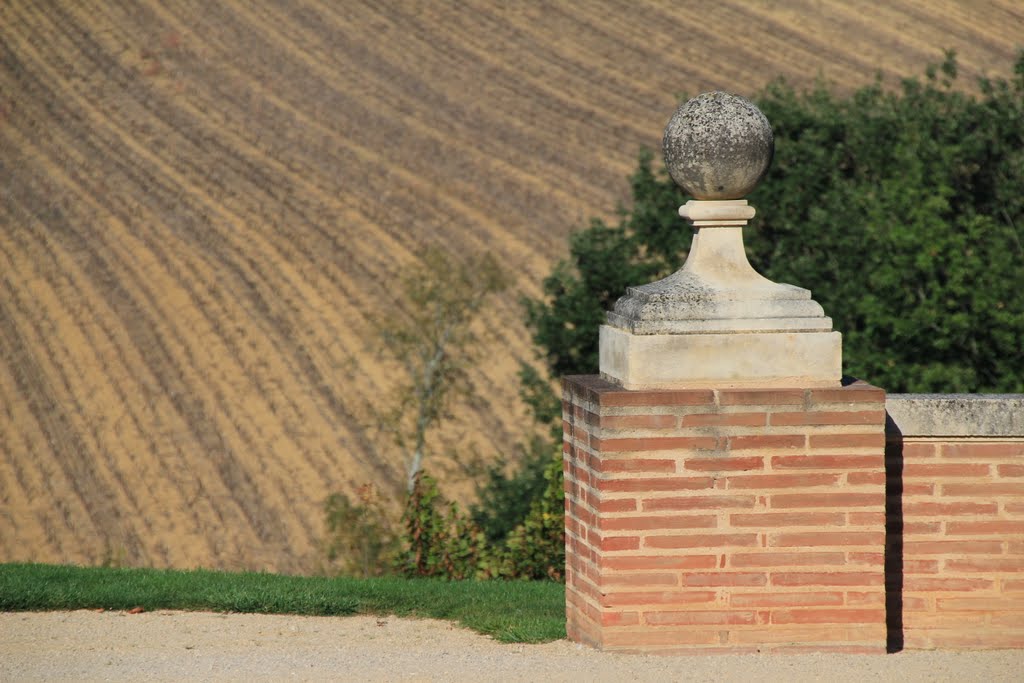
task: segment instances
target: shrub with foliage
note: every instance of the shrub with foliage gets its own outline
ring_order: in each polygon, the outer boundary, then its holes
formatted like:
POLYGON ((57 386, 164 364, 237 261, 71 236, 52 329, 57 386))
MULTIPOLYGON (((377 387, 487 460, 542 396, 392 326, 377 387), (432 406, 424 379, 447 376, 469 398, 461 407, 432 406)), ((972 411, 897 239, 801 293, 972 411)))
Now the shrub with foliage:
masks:
POLYGON ((491 465, 486 472, 484 481, 477 489, 478 502, 470 506, 470 513, 474 521, 484 533, 489 543, 500 543, 528 516, 533 499, 541 497, 547 483, 545 476, 546 468, 550 460, 551 441, 537 436, 512 473, 506 471, 506 462, 499 461, 491 465))
POLYGON ((395 567, 407 576, 442 577, 452 579, 478 578, 533 579, 562 580, 564 573, 564 530, 561 458, 560 453, 557 459, 550 457, 542 472, 545 485, 543 492, 528 502, 528 510, 523 519, 503 538, 491 542, 468 513, 463 512, 456 503, 445 501, 440 494, 435 481, 423 471, 418 475, 413 492, 409 497, 403 519, 405 528, 404 547, 395 567))
POLYGON ((444 501, 435 481, 422 469, 416 476, 413 489, 407 500, 403 521, 405 532, 403 540, 406 546, 397 564, 398 569, 409 576, 463 579, 476 577, 483 562, 490 554, 485 535, 467 514, 461 511, 457 503, 444 501))
POLYGON ((561 450, 538 438, 531 454, 511 476, 496 468, 480 492, 480 502, 468 511, 443 497, 435 480, 422 469, 416 476, 413 490, 407 497, 400 523, 394 519, 374 485, 361 486, 354 502, 343 494, 332 494, 325 503, 327 535, 324 544, 327 574, 367 577, 397 574, 412 577, 437 577, 449 579, 564 579, 564 503, 561 450))
POLYGON ((324 505, 327 534, 324 544, 324 553, 330 568, 329 573, 349 576, 370 577, 391 573, 390 569, 396 560, 399 547, 399 539, 393 528, 388 511, 378 489, 371 484, 359 487, 357 502, 353 502, 344 494, 336 493, 329 496, 324 505))
POLYGON ((543 471, 545 485, 539 496, 534 497, 530 502, 529 510, 524 520, 508 534, 498 552, 497 575, 506 578, 564 580, 565 562, 563 464, 561 450, 553 457, 549 457, 543 471))

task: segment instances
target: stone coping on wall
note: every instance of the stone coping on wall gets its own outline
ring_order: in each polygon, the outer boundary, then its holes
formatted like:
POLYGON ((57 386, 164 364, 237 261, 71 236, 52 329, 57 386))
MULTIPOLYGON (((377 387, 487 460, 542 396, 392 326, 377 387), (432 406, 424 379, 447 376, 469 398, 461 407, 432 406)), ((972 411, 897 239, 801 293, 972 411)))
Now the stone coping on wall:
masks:
POLYGON ((905 438, 929 438, 958 437, 984 439, 1019 438, 1024 436, 1024 394, 890 394, 886 396, 887 433, 890 437, 899 435, 905 438))

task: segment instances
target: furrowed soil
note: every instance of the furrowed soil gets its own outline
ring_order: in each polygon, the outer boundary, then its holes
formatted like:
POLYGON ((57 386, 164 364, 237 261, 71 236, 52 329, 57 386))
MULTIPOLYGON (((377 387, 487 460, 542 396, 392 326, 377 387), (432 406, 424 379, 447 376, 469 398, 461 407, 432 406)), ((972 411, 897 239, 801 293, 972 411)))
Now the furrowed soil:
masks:
MULTIPOLYGON (((1024 7, 1016 0, 965 3, 953 0, 716 2, 459 3, 285 1, 208 3, 198 0, 15 0, 0 4, 0 560, 316 572, 325 496, 373 481, 387 492, 401 486, 402 458, 374 428, 373 411, 385 410, 399 377, 397 366, 378 353, 377 321, 404 313, 394 279, 433 244, 462 256, 489 249, 516 275, 518 285, 492 305, 478 324, 487 360, 471 372, 481 397, 463 408, 431 450, 514 459, 528 421, 517 397, 517 368, 535 360, 518 301, 540 293, 540 282, 566 250, 568 233, 594 217, 614 220, 642 145, 654 149, 679 97, 717 88, 753 95, 779 75, 801 88, 821 79, 842 92, 870 82, 879 72, 889 87, 955 48, 965 88, 980 74, 1007 75, 1021 41, 1024 7)), ((458 498, 472 491, 457 462, 439 455, 427 464, 458 498)))

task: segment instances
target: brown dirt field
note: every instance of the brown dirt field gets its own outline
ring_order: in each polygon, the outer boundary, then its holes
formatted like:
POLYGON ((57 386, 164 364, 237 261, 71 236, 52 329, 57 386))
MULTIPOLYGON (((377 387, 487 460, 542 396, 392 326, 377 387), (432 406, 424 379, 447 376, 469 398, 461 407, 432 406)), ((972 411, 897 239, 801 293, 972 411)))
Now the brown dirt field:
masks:
MULTIPOLYGON (((39 561, 309 572, 317 569, 322 500, 371 480, 390 486, 400 481, 400 459, 370 427, 368 406, 384 407, 396 369, 377 353, 374 315, 402 315, 392 279, 432 243, 463 253, 491 249, 517 274, 519 284, 486 315, 487 359, 472 375, 483 399, 464 409, 437 447, 513 458, 525 418, 517 398, 516 368, 534 357, 517 302, 520 295, 538 295, 540 282, 566 248, 566 235, 593 216, 614 217, 641 146, 654 147, 679 95, 721 88, 752 95, 780 74, 801 87, 821 78, 846 91, 882 73, 891 85, 941 59, 943 47, 958 50, 964 84, 981 74, 1007 74, 1021 40, 1024 10, 1017 0, 786 1, 519 3, 341 3, 318 0, 257 3, 137 0, 15 1, 0 4, 0 561, 39 561)), ((438 457, 432 466, 454 478, 458 469, 438 457)), ((471 489, 457 479, 450 489, 461 497, 471 489)))

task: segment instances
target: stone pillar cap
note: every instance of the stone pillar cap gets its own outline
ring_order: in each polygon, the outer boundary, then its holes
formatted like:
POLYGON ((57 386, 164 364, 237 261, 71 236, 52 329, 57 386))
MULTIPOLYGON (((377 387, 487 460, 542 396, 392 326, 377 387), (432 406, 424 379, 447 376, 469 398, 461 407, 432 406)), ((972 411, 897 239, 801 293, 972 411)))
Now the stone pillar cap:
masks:
POLYGON ((601 330, 600 357, 602 375, 629 388, 665 388, 677 386, 838 386, 841 375, 841 338, 809 291, 793 285, 772 282, 755 271, 746 257, 741 230, 756 213, 743 197, 765 176, 774 153, 774 138, 768 120, 753 103, 739 96, 719 91, 696 96, 679 107, 666 126, 663 144, 666 166, 673 179, 694 198, 678 210, 696 229, 687 261, 679 271, 657 282, 629 288, 614 306, 601 330))
POLYGON ((757 273, 746 258, 741 229, 756 213, 742 197, 763 178, 771 162, 775 142, 768 119, 752 102, 740 96, 718 91, 700 95, 682 104, 667 123, 663 145, 666 165, 673 179, 696 198, 678 209, 697 228, 686 263, 679 271, 658 282, 630 288, 608 315, 608 324, 635 334, 668 334, 784 331, 793 332, 831 330, 831 321, 808 290, 788 284, 775 283, 757 273))

